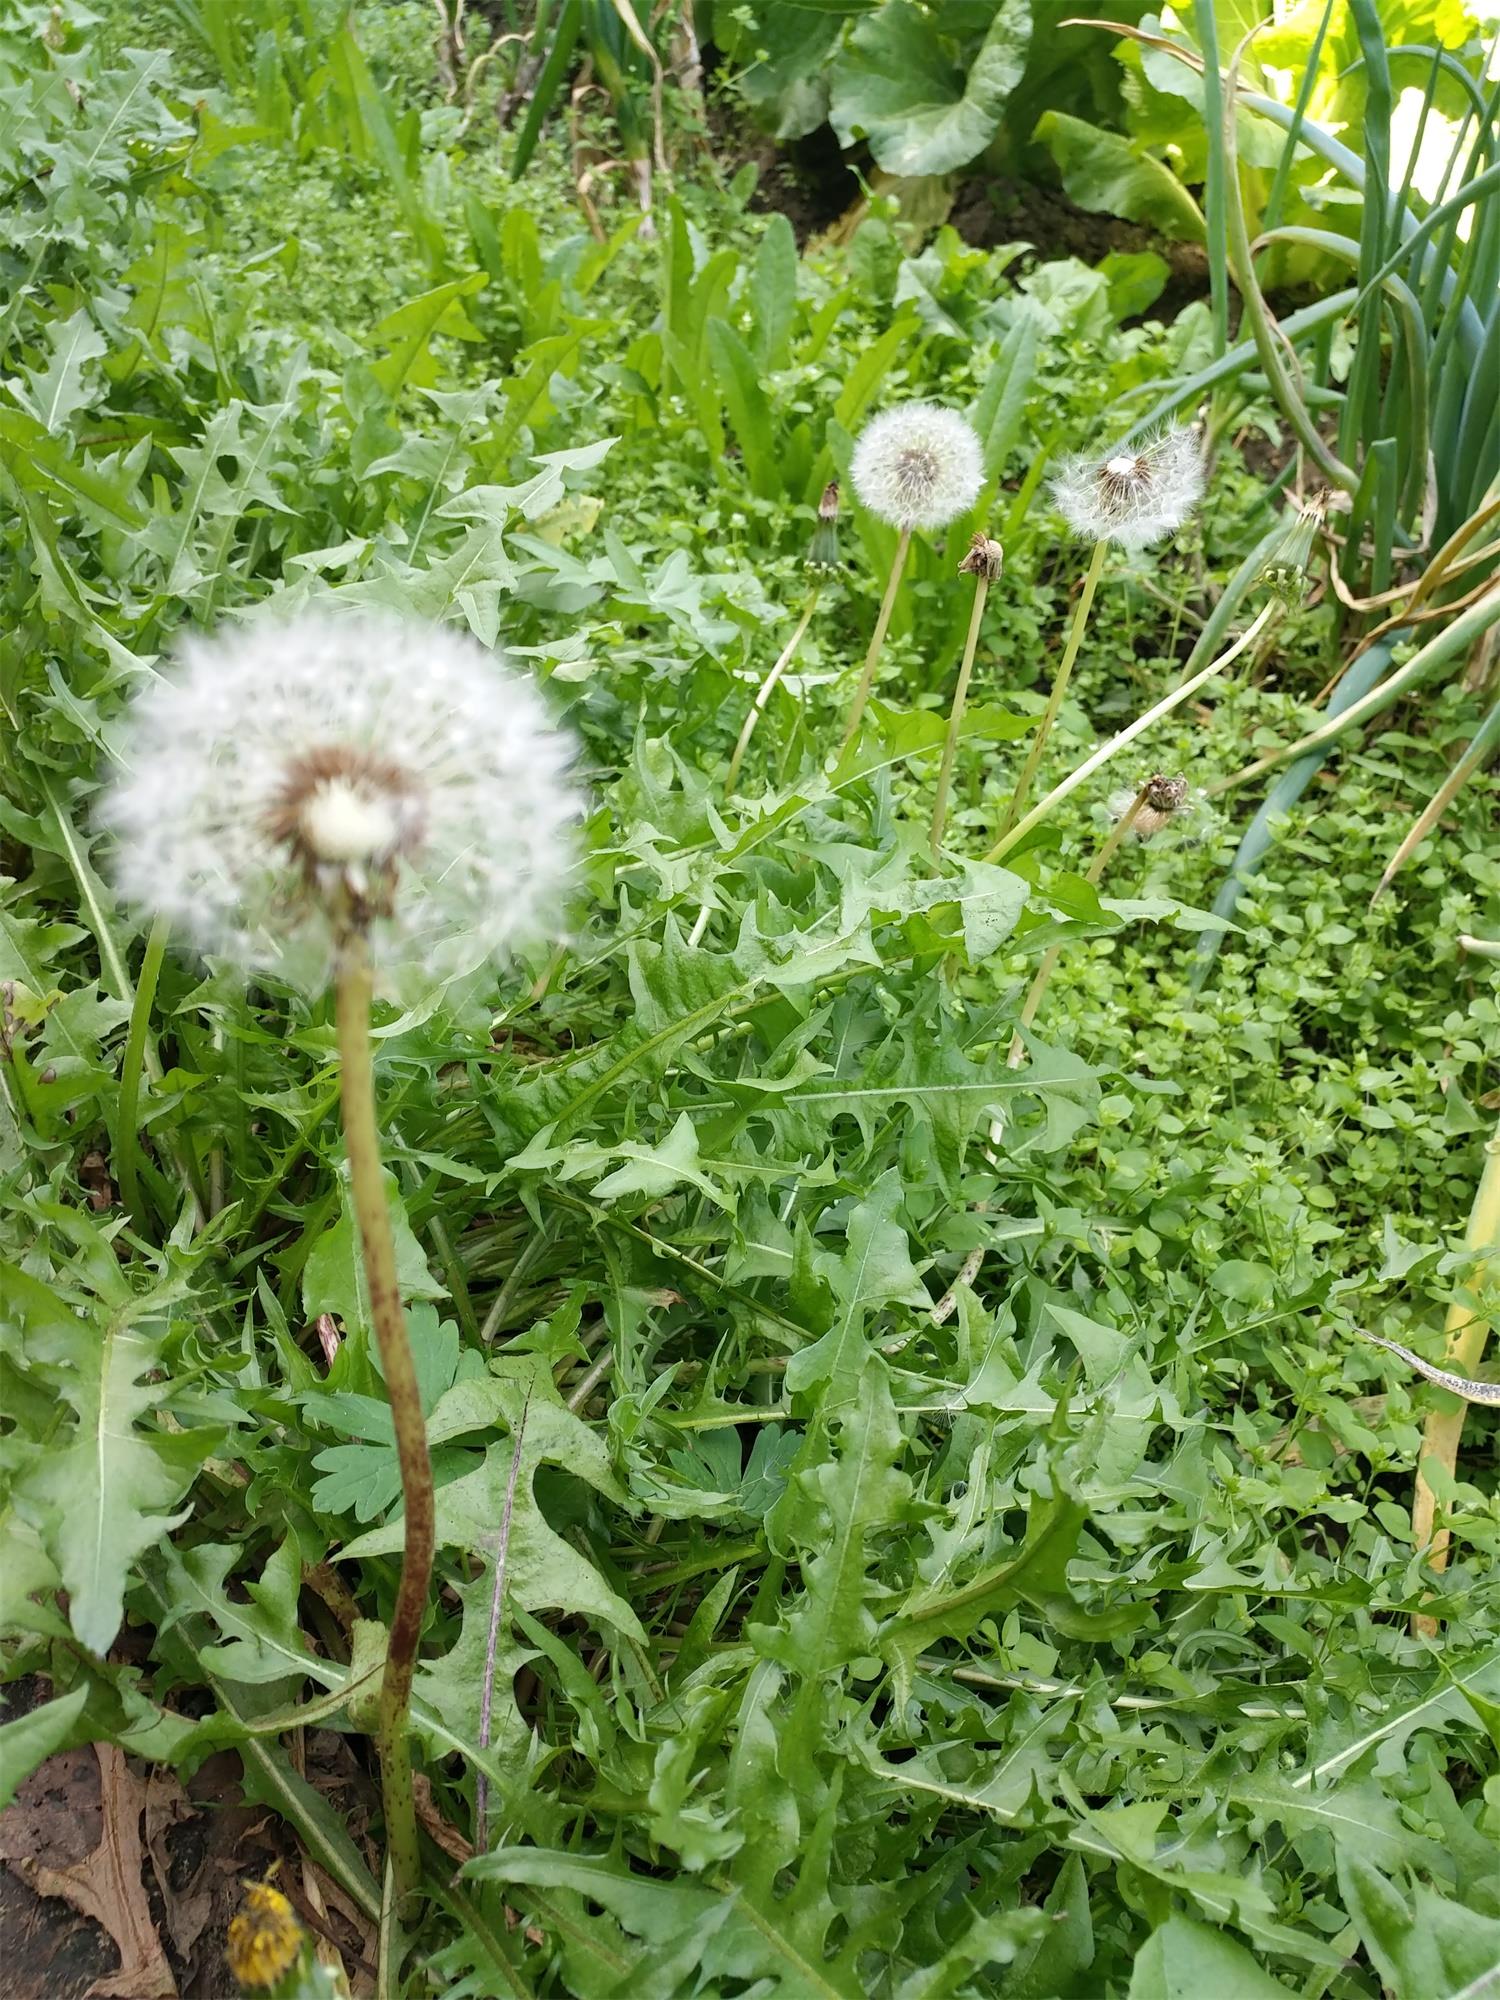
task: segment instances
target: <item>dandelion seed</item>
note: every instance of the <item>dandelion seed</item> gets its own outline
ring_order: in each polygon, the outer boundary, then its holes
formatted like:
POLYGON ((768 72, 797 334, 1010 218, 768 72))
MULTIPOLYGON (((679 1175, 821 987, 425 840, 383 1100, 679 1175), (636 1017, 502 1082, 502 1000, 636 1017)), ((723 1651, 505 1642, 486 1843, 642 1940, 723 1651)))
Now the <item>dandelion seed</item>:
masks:
POLYGON ((980 441, 968 422, 956 412, 936 404, 916 403, 899 406, 876 417, 863 432, 853 454, 851 472, 856 492, 863 505, 880 518, 904 530, 940 528, 973 506, 984 480, 980 441))
POLYGON ((103 802, 101 819, 116 835, 119 886, 133 903, 162 915, 200 950, 313 987, 327 977, 341 927, 372 929, 375 952, 398 986, 404 970, 432 987, 557 926, 578 799, 566 776, 570 750, 531 683, 469 639, 446 629, 387 618, 314 612, 188 641, 179 673, 155 682, 132 703, 119 746, 122 773, 103 802))
POLYGON ((242 1905, 228 1926, 225 1957, 230 1971, 241 1988, 254 1993, 278 1986, 301 1957, 303 1932, 287 1897, 267 1882, 247 1883, 242 1905))
POLYGON ((1156 774, 1147 781, 1141 794, 1131 790, 1119 791, 1112 795, 1108 803, 1110 813, 1117 825, 1136 807, 1125 830, 1130 837, 1142 842, 1152 839, 1172 822, 1190 810, 1191 798, 1187 777, 1156 774))
POLYGON ((1195 428, 1180 428, 1099 459, 1079 455, 1064 462, 1051 485, 1056 504, 1075 535, 1097 542, 1112 541, 1128 549, 1145 548, 1181 527, 1199 503, 1204 489, 1204 471, 1199 434, 1195 428))

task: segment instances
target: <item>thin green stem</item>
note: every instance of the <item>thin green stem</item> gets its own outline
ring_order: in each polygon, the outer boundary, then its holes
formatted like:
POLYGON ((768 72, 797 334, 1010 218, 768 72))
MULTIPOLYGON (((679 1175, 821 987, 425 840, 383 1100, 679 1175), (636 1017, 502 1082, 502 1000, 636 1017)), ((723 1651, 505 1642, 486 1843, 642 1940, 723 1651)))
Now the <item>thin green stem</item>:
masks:
POLYGON ((792 660, 813 616, 821 588, 821 579, 813 584, 798 622, 780 655, 762 682, 742 727, 730 761, 725 783, 725 797, 733 794, 741 764, 755 730, 772 694, 792 660))
POLYGON ((1094 597, 1108 551, 1108 542, 1100 539, 1094 546, 1068 633, 1062 658, 1042 717, 999 829, 1002 836, 1010 829, 1023 809, 1051 732, 1062 704, 1086 629, 1094 597))
POLYGON ((910 527, 903 527, 899 533, 891 569, 875 627, 840 745, 841 752, 856 736, 872 691, 876 672, 903 572, 911 537, 910 527))
POLYGON ((989 576, 982 571, 976 576, 974 599, 965 645, 951 706, 931 822, 930 846, 932 856, 935 862, 940 853, 958 744, 981 623, 989 586, 989 576))
POLYGON ((128 1033, 121 1067, 112 1152, 112 1167, 122 1206, 139 1228, 146 1222, 140 1203, 138 1168, 139 1148, 137 1121, 141 1084, 146 1060, 151 1018, 169 933, 167 921, 159 916, 148 932, 138 981, 133 994, 128 1033))
POLYGON ((336 972, 336 1024, 341 1063, 341 1095, 352 1199, 359 1230, 371 1313, 394 1430, 404 1503, 404 1552, 390 1627, 379 1701, 377 1735, 389 1860, 398 1903, 416 1893, 421 1876, 408 1730, 408 1714, 418 1644, 429 1592, 435 1539, 432 1475, 418 1381, 400 1296, 393 1236, 382 1173, 370 1024, 373 977, 364 933, 352 929, 341 941, 336 972))
POLYGON ((1222 654, 1104 744, 1039 801, 1026 816, 1002 835, 983 858, 992 864, 1016 847, 1055 807, 1145 731, 1193 695, 1197 690, 1223 671, 1254 642, 1283 606, 1274 598, 1263 607, 1246 631, 1222 654))
MULTIPOLYGON (((1008 1068, 1019 1068, 1024 1057, 1025 1047, 1022 1033, 1032 1025, 1061 953, 1062 947, 1061 942, 1051 946, 1043 956, 1023 1004, 1008 1055, 1008 1068)), ((1150 780, 1140 788, 1099 849, 1084 878, 1091 885, 1096 885, 1101 879, 1109 863, 1134 826, 1146 798, 1150 780)))

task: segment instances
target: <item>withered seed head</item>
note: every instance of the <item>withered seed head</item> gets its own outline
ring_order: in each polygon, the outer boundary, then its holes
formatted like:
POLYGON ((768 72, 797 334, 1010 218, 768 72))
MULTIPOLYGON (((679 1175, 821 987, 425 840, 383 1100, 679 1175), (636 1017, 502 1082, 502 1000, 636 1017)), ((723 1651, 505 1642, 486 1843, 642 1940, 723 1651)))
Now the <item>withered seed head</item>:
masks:
POLYGON ((999 579, 1003 565, 1003 549, 1000 543, 980 533, 975 533, 971 539, 970 548, 958 566, 959 575, 970 574, 991 584, 999 579))
POLYGON ((1130 831, 1141 841, 1147 840, 1159 833, 1187 806, 1189 795, 1189 785, 1185 775, 1169 776, 1157 773, 1146 783, 1143 799, 1134 817, 1130 831))

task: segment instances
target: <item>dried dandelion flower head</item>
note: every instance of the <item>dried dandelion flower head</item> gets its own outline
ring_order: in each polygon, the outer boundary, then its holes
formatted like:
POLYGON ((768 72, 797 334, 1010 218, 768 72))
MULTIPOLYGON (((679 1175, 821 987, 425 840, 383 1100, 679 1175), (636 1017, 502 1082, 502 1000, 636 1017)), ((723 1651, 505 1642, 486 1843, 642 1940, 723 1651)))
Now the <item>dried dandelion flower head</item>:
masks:
POLYGON ((1131 790, 1116 794, 1109 800, 1109 810, 1117 824, 1135 806, 1135 811, 1127 831, 1130 837, 1143 841, 1151 839, 1191 809, 1190 787, 1186 776, 1155 774, 1145 783, 1142 796, 1131 790))
POLYGON ((1204 469, 1198 430, 1180 427, 1097 459, 1081 455, 1066 460, 1051 483, 1055 501, 1073 533, 1094 542, 1111 540, 1128 549, 1143 549, 1179 528, 1197 507, 1204 490, 1204 469))
POLYGON ((939 529, 974 505, 984 479, 980 441, 968 422, 955 411, 935 404, 911 403, 887 411, 873 419, 857 441, 850 469, 858 499, 876 516, 902 529, 939 529))
POLYGON ((141 908, 161 915, 200 949, 311 987, 326 979, 338 935, 351 928, 376 930, 378 955, 399 986, 403 969, 429 988, 556 927, 579 801, 566 775, 570 752, 531 683, 465 635, 392 617, 310 612, 281 623, 268 619, 187 642, 178 674, 155 681, 131 705, 118 748, 120 774, 102 803, 101 820, 117 837, 117 876, 124 895, 141 908))
POLYGON ((268 1882, 247 1883, 241 1907, 228 1925, 225 1957, 230 1971, 241 1988, 254 1994, 280 1985, 301 1957, 304 1934, 288 1898, 268 1882))
POLYGON ((817 524, 814 530, 805 566, 808 571, 821 575, 837 571, 840 565, 837 523, 840 509, 840 489, 837 481, 826 484, 821 496, 817 512, 817 524))
POLYGON ((1283 603, 1293 606, 1302 604, 1307 597, 1309 572, 1314 544, 1327 512, 1330 495, 1321 491, 1303 503, 1289 519, 1283 536, 1259 573, 1258 581, 1283 603))
POLYGON ((1000 578, 1003 567, 1003 549, 1000 543, 980 533, 975 533, 971 539, 970 547, 958 566, 958 575, 966 574, 981 578, 987 583, 993 583, 1000 578))

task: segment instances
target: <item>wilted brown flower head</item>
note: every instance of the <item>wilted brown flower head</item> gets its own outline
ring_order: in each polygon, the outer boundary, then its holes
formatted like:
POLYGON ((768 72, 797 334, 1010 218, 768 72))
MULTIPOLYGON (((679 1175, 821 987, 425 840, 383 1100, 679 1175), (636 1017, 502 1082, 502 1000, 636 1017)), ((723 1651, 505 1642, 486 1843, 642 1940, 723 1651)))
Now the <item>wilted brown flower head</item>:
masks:
POLYGON ((1000 543, 980 533, 972 535, 970 547, 959 565, 958 573, 972 575, 991 584, 1000 578, 1003 565, 1003 549, 1000 543))

